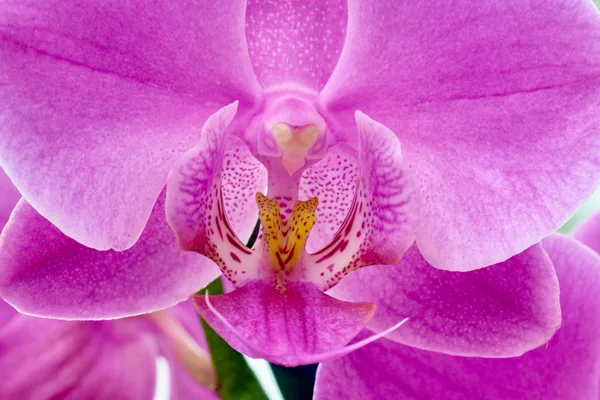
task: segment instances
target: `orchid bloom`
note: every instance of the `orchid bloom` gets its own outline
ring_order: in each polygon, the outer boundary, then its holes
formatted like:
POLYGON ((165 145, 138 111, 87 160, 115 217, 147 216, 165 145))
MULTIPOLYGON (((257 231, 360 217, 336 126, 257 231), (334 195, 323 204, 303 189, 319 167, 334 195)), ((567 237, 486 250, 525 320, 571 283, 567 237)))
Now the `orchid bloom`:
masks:
MULTIPOLYGON (((162 357, 168 360, 170 380, 169 399, 219 399, 213 390, 217 381, 210 357, 205 350, 206 343, 196 312, 189 302, 180 304, 170 309, 136 317, 105 321, 65 321, 33 317, 17 313, 10 305, 0 300, 0 370, 4 374, 0 384, 0 399, 48 399, 52 398, 95 399, 154 399, 157 379, 157 359, 162 357)), ((21 197, 6 175, 0 169, 0 191, 2 198, 0 205, 0 232, 4 226, 11 210, 21 197)))
POLYGON ((153 311, 182 301, 222 273, 238 288, 229 294, 194 301, 201 315, 237 350, 284 364, 314 362, 343 354, 342 347, 365 327, 411 346, 462 355, 509 356, 520 354, 547 341, 560 323, 556 274, 539 241, 563 223, 592 192, 600 179, 600 17, 589 0, 415 2, 391 0, 225 1, 108 0, 103 2, 42 0, 32 3, 10 0, 0 5, 0 149, 0 162, 26 199, 18 206, 0 244, 0 295, 22 312, 65 318, 110 318, 153 311), (249 250, 245 245, 258 218, 262 227, 257 243, 249 250), (348 277, 363 271, 369 275, 363 286, 348 277), (391 332, 405 316, 411 319, 402 329, 391 332), (459 273, 493 265, 487 268, 462 278, 459 273), (354 303, 358 294, 375 301, 354 303))
POLYGON ((555 266, 560 284, 560 299, 563 315, 561 328, 547 344, 516 358, 494 359, 457 357, 412 348, 384 339, 337 360, 324 363, 318 369, 314 400, 346 398, 375 399, 468 399, 479 398, 492 400, 499 399, 597 400, 600 387, 600 338, 597 333, 600 328, 600 254, 600 212, 575 232, 576 239, 556 234, 543 240, 543 245, 555 266))

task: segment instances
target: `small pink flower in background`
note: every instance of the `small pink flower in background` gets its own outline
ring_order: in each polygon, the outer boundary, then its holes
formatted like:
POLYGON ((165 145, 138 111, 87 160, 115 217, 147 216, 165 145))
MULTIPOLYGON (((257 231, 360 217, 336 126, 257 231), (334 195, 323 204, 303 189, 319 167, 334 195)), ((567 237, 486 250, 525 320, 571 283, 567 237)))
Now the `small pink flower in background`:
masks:
POLYGON ((140 316, 108 321, 66 321, 40 318, 19 314, 7 303, 1 302, 0 307, 0 368, 4 377, 0 383, 0 397, 7 399, 40 399, 53 398, 98 399, 154 399, 157 381, 157 359, 162 356, 169 362, 169 399, 219 399, 215 391, 216 379, 210 356, 196 341, 206 347, 198 316, 190 303, 183 303, 166 311, 140 316))
POLYGON ((375 399, 389 398, 416 399, 532 399, 598 400, 600 369, 600 302, 597 297, 600 290, 600 255, 594 251, 600 249, 600 212, 581 226, 573 235, 580 241, 556 234, 544 239, 543 244, 555 266, 561 287, 562 326, 548 343, 517 358, 493 359, 455 357, 408 347, 385 338, 340 359, 322 364, 317 373, 314 400, 346 398, 375 399))
POLYGON ((538 241, 560 226, 597 186, 600 175, 600 118, 596 110, 600 97, 600 18, 588 1, 461 1, 452 3, 395 1, 114 1, 102 3, 45 1, 32 4, 11 0, 0 5, 0 97, 0 162, 24 196, 0 242, 0 295, 18 309, 35 315, 87 319, 129 316, 169 307, 188 297, 222 273, 238 288, 229 294, 195 302, 200 314, 237 350, 284 364, 314 362, 334 355, 366 326, 381 335, 407 316, 411 321, 388 337, 408 345, 450 354, 501 357, 518 355, 547 341, 560 324, 557 278, 551 262, 538 241), (258 216, 263 228, 253 249, 244 247, 258 216))
MULTIPOLYGON (((205 349, 206 345, 204 335, 198 321, 198 317, 191 304, 182 303, 170 309, 142 316, 106 321, 66 321, 32 317, 18 313, 9 305, 0 299, 0 370, 4 376, 0 383, 0 397, 4 399, 48 399, 53 398, 150 400, 154 398, 157 379, 156 363, 159 356, 168 360, 170 371, 170 399, 218 399, 217 393, 204 386, 215 386, 216 379, 211 360, 205 349)), ((0 207, 0 232, 4 226, 11 210, 21 197, 6 175, 0 169, 0 192, 2 196, 0 207)))

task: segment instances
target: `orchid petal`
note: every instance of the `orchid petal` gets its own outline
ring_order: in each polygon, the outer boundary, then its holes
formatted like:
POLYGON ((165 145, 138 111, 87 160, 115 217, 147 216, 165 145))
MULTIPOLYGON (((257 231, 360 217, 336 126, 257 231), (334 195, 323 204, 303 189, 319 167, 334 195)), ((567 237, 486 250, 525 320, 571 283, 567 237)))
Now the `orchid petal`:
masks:
POLYGON ((600 177, 600 117, 597 111, 600 100, 600 16, 590 0, 480 1, 437 2, 422 1, 350 0, 348 5, 349 23, 345 45, 336 68, 321 95, 324 105, 337 117, 343 131, 352 132, 354 110, 360 109, 387 126, 399 136, 408 164, 412 166, 423 190, 421 220, 416 233, 416 242, 427 261, 441 269, 467 271, 500 262, 524 250, 561 226, 598 185, 600 177))
POLYGON ((199 322, 200 318, 191 300, 186 300, 169 309, 168 312, 176 318, 180 324, 184 327, 187 332, 196 342, 203 349, 207 350, 208 348, 205 335, 202 326, 199 322))
POLYGON ((156 380, 155 360, 158 355, 158 347, 150 334, 144 333, 134 320, 86 322, 53 320, 17 315, 7 324, 0 328, 0 368, 3 372, 3 378, 0 382, 0 397, 8 399, 92 398, 97 399, 152 399, 156 380))
MULTIPOLYGON (((170 400, 199 399, 207 400, 210 399, 218 399, 219 397, 215 391, 200 384, 197 379, 205 380, 212 380, 214 377, 214 371, 206 371, 204 379, 202 376, 194 378, 190 375, 189 366, 186 369, 181 362, 181 358, 177 356, 177 350, 173 347, 184 345, 190 346, 186 342, 190 339, 194 339, 192 345, 197 347, 209 358, 208 348, 200 320, 200 318, 192 304, 191 301, 185 301, 167 310, 170 315, 174 317, 185 331, 184 336, 179 338, 180 343, 168 339, 161 343, 163 348, 162 355, 168 360, 170 369, 169 374, 171 378, 170 395, 170 400)), ((196 372, 201 372, 203 369, 197 369, 196 372)))
POLYGON ((0 300, 0 328, 4 325, 8 323, 14 316, 19 315, 17 311, 9 304, 5 302, 0 300))
POLYGON ((11 213, 21 196, 16 188, 13 184, 9 177, 5 173, 0 167, 0 232, 8 220, 11 213))
POLYGON ((556 268, 561 288, 561 304, 563 312, 562 326, 548 343, 519 357, 503 359, 467 358, 450 356, 412 348, 384 339, 338 360, 323 364, 318 370, 314 400, 345 398, 378 399, 388 398, 417 399, 472 399, 477 398, 493 400, 515 399, 582 400, 597 400, 599 391, 600 359, 600 299, 597 294, 600 290, 600 257, 570 238, 554 235, 544 240, 543 244, 556 268))
POLYGON ((600 255, 600 212, 596 212, 574 230, 573 234, 578 240, 592 249, 600 255))
MULTIPOLYGON (((406 318, 389 328, 376 334, 371 335, 344 347, 319 353, 304 354, 298 357, 294 361, 294 365, 299 365, 312 364, 324 362, 338 358, 357 350, 384 337, 399 328, 409 320, 406 318)), ((208 292, 205 295, 205 302, 209 309, 228 330, 244 345, 246 350, 253 354, 256 357, 270 359, 272 355, 258 347, 245 338, 242 333, 231 324, 219 311, 214 308, 210 302, 208 292)))
POLYGON ((341 52, 345 36, 347 21, 347 2, 342 0, 252 0, 248 2, 246 16, 248 48, 254 69, 261 84, 265 87, 288 83, 301 84, 313 90, 319 91, 328 80, 341 52))
POLYGON ((249 237, 255 225, 258 211, 255 201, 255 193, 266 188, 266 171, 237 137, 227 134, 228 128, 236 113, 238 103, 232 103, 211 116, 202 129, 202 136, 199 144, 184 154, 177 162, 170 173, 167 188, 166 211, 168 223, 175 232, 180 249, 198 252, 215 261, 223 271, 226 277, 238 286, 258 276, 258 254, 252 253, 239 238, 243 234, 244 241, 249 237), (235 233, 232 222, 236 223, 240 236, 235 233))
MULTIPOLYGON (((358 177, 351 172, 346 173, 346 167, 353 162, 347 158, 325 165, 327 180, 335 180, 341 176, 345 179, 356 179, 351 207, 345 215, 345 220, 339 227, 336 234, 327 246, 314 253, 306 256, 306 279, 325 290, 337 284, 347 273, 364 266, 376 264, 395 264, 414 241, 414 227, 418 219, 419 209, 419 195, 403 163, 401 147, 396 136, 389 129, 357 111, 356 122, 359 134, 359 147, 358 154, 354 161, 359 166, 358 177)), ((332 187, 338 190, 329 192, 333 197, 325 196, 326 206, 352 188, 351 184, 338 183, 330 185, 321 186, 321 194, 329 191, 332 187)), ((325 215, 325 230, 339 221, 326 215, 337 209, 327 208, 325 215)))
MULTIPOLYGON (((177 364, 185 371, 188 376, 204 387, 212 389, 216 389, 217 385, 217 379, 214 365, 212 361, 209 353, 196 342, 178 320, 169 312, 162 310, 147 315, 147 318, 153 322, 160 332, 169 346, 163 346, 167 350, 162 353, 166 354, 171 365, 177 364)), ((171 375, 176 381, 178 379, 172 375, 171 375)))
POLYGON ((170 369, 171 382, 170 391, 171 389, 169 400, 215 400, 220 399, 219 395, 214 391, 202 386, 191 377, 178 361, 172 358, 168 358, 170 369))
POLYGON ((213 263, 196 254, 180 252, 172 233, 165 221, 164 206, 164 196, 160 197, 154 209, 143 235, 133 248, 123 252, 94 250, 81 245, 66 236, 40 215, 24 200, 18 204, 9 223, 2 233, 0 244, 0 296, 22 312, 39 316, 69 319, 100 319, 121 317, 153 311, 171 306, 187 298, 221 274, 213 263))
POLYGON ((438 270, 426 262, 415 245, 410 249, 399 263, 393 266, 375 266, 359 270, 349 275, 337 286, 327 293, 344 301, 367 301, 377 305, 377 312, 367 327, 377 332, 403 317, 409 317, 411 322, 402 329, 390 334, 387 338, 413 347, 455 355, 470 356, 501 357, 517 356, 548 341, 559 327, 561 319, 558 282, 552 263, 540 245, 536 245, 504 262, 480 270, 464 273, 438 270))
POLYGON ((324 359, 331 355, 326 352, 340 349, 356 335, 360 332, 374 312, 374 305, 366 303, 350 303, 336 300, 324 294, 310 283, 288 282, 283 292, 268 281, 256 280, 228 294, 211 297, 210 303, 206 303, 202 296, 194 296, 193 301, 199 313, 219 335, 225 339, 233 348, 251 357, 260 357, 282 365, 296 365, 317 362, 320 354, 324 359), (218 315, 211 311, 211 307, 218 311, 218 315))
POLYGON ((41 0, 34 5, 18 0, 4 1, 0 13, 0 95, 1 99, 0 163, 32 206, 66 234, 81 243, 100 250, 112 249, 123 250, 132 246, 141 234, 157 198, 166 182, 168 172, 179 153, 186 150, 197 140, 201 126, 209 115, 225 104, 237 99, 247 108, 254 102, 260 90, 248 56, 244 29, 245 1, 179 1, 141 0, 127 1, 111 0, 102 2, 41 0))

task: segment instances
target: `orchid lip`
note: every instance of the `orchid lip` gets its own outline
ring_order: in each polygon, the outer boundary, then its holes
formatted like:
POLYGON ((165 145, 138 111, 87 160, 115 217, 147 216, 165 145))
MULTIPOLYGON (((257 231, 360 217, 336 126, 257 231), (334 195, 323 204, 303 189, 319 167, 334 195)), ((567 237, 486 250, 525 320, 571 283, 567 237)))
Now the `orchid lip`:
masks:
MULTIPOLYGON (((294 366, 299 364, 298 360, 291 361, 288 354, 270 354, 262 349, 255 345, 232 325, 223 314, 216 309, 210 301, 210 296, 207 290, 204 295, 204 301, 209 311, 215 315, 219 321, 239 339, 247 349, 246 353, 255 358, 262 358, 274 361, 280 364, 290 366, 294 366)), ((379 339, 383 338, 397 330, 407 322, 410 318, 406 317, 397 323, 380 332, 358 341, 340 348, 327 351, 322 353, 312 354, 304 354, 299 360, 301 364, 319 363, 335 359, 357 350, 379 339)))

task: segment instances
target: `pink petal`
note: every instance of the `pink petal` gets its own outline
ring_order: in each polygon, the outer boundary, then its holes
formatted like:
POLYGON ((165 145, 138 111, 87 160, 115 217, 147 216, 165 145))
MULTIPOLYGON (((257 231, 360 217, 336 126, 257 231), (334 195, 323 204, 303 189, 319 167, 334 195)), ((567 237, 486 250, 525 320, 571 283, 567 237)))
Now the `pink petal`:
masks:
MULTIPOLYGON (((179 362, 171 358, 170 362, 171 386, 171 393, 170 400, 183 400, 187 399, 194 400, 200 399, 204 400, 215 399, 219 399, 219 396, 213 391, 198 384, 185 370, 179 362)), ((206 340, 200 321, 200 317, 193 306, 191 301, 185 301, 170 309, 169 312, 174 315, 177 319, 198 344, 202 348, 208 351, 206 340)))
POLYGON ((0 327, 4 325, 14 317, 19 314, 18 313, 12 306, 5 302, 0 300, 0 327))
POLYGON ((147 0, 90 2, 86 0, 69 1, 37 0, 34 7, 26 1, 10 0, 3 3, 0 13, 0 63, 2 67, 0 78, 0 117, 2 124, 0 131, 0 163, 32 206, 69 236, 90 247, 102 250, 111 248, 121 250, 131 247, 141 234, 154 204, 166 181, 168 172, 177 155, 195 143, 206 118, 220 107, 236 99, 247 106, 253 102, 259 89, 247 52, 244 29, 245 1, 173 1, 147 0))
POLYGON ((349 275, 329 293, 335 297, 347 301, 367 301, 377 305, 377 312, 367 327, 377 332, 406 316, 410 321, 401 329, 390 334, 386 337, 409 346, 455 355, 495 357, 507 357, 519 355, 548 341, 560 325, 559 289, 553 265, 540 245, 535 246, 505 262, 483 269, 466 273, 443 271, 434 268, 423 259, 416 246, 411 247, 400 262, 394 266, 375 266, 362 269, 349 275))
POLYGON ((300 84, 317 91, 324 86, 332 72, 341 52, 346 32, 347 18, 347 2, 343 0, 250 0, 247 5, 246 22, 246 32, 248 40, 248 48, 254 69, 263 88, 281 84, 300 84))
POLYGON ((595 251, 595 252, 600 254, 600 212, 596 212, 574 230, 573 234, 578 240, 586 245, 595 251))
POLYGON ((499 359, 487 359, 455 357, 411 348, 383 339, 341 359, 323 364, 318 371, 315 392, 315 399, 359 398, 367 400, 394 398, 411 399, 499 399, 597 400, 599 391, 600 361, 600 298, 597 294, 600 290, 600 257, 572 239, 555 235, 544 240, 544 245, 556 267, 561 289, 561 304, 563 312, 562 326, 553 338, 546 344, 517 358, 499 359))
POLYGON ((284 293, 267 281, 256 280, 228 294, 210 297, 212 305, 229 323, 237 332, 232 331, 221 319, 211 311, 202 296, 194 296, 193 301, 199 313, 211 326, 222 337, 235 349, 251 357, 265 358, 269 361, 287 365, 296 365, 309 362, 319 362, 310 356, 341 348, 360 332, 374 312, 374 305, 366 303, 354 303, 342 302, 322 293, 313 284, 297 282, 288 282, 284 293))
POLYGON ((0 167, 0 232, 8 220, 11 213, 21 196, 18 191, 4 171, 0 167))
MULTIPOLYGON (((356 122, 359 138, 359 148, 357 156, 350 158, 340 158, 333 166, 327 165, 321 169, 326 171, 326 181, 334 181, 339 178, 356 181, 355 185, 335 184, 325 184, 327 192, 332 193, 332 197, 325 196, 329 213, 336 210, 330 206, 330 202, 336 202, 339 197, 353 195, 351 207, 344 213, 345 218, 331 241, 317 252, 306 256, 307 271, 306 278, 325 290, 335 285, 347 274, 356 269, 373 264, 396 264, 414 241, 414 229, 419 213, 419 199, 418 190, 413 183, 403 162, 401 147, 396 136, 389 129, 360 112, 356 112, 356 122), (348 173, 343 172, 352 162, 359 166, 358 177, 348 168, 348 173), (355 193, 345 193, 352 187, 355 193), (337 193, 329 190, 337 186, 337 193)), ((326 224, 333 226, 337 224, 336 218, 329 218, 325 212, 326 224)))
POLYGON ((170 394, 169 400, 215 400, 220 399, 219 395, 214 391, 202 386, 192 379, 182 366, 174 360, 170 360, 169 366, 170 370, 169 371, 171 379, 170 394))
POLYGON ((94 250, 83 246, 66 236, 41 216, 24 199, 18 204, 10 223, 3 232, 0 244, 0 296, 24 313, 42 316, 70 319, 99 319, 120 317, 148 312, 168 307, 186 299, 218 276, 220 272, 213 263, 196 254, 184 253, 178 248, 172 233, 165 221, 164 208, 164 196, 160 196, 143 235, 133 248, 123 252, 94 250))
POLYGON ((434 1, 390 1, 350 0, 348 9, 349 23, 345 46, 334 73, 321 95, 330 112, 336 115, 343 131, 352 132, 354 110, 359 109, 387 126, 399 136, 408 162, 420 181, 423 196, 421 218, 416 241, 425 258, 435 266, 442 269, 468 271, 503 261, 524 250, 562 225, 600 182, 600 115, 597 111, 600 100, 600 18, 593 4, 585 0, 483 1, 461 1, 441 4, 434 1))
POLYGON ((4 399, 61 399, 65 398, 80 399, 152 399, 155 386, 155 360, 158 355, 157 343, 133 320, 86 322, 51 320, 18 315, 0 329, 0 369, 3 373, 3 378, 0 382, 0 397, 4 399))
POLYGON ((175 233, 180 249, 195 251, 212 259, 222 268, 226 277, 238 286, 258 276, 256 256, 243 244, 250 235, 256 223, 258 212, 255 196, 256 192, 265 190, 266 184, 266 170, 252 155, 249 150, 239 138, 229 134, 228 130, 237 110, 237 102, 224 107, 210 117, 203 128, 200 142, 179 159, 170 173, 167 187, 166 212, 169 224, 175 233))
POLYGON ((200 318, 190 301, 185 301, 167 310, 149 315, 161 328, 163 334, 161 343, 162 354, 169 362, 169 374, 171 379, 170 400, 195 399, 207 400, 220 398, 215 391, 204 386, 192 377, 191 373, 197 374, 204 371, 204 376, 196 376, 198 380, 216 382, 214 371, 207 372, 204 366, 205 359, 196 360, 194 371, 189 371, 190 364, 184 367, 181 357, 182 353, 174 347, 179 346, 198 346, 203 353, 198 356, 205 356, 213 369, 200 318), (180 325, 174 329, 165 326, 169 319, 164 317, 166 311, 180 325), (184 329, 184 334, 177 335, 177 329, 184 329), (184 343, 189 339, 193 340, 191 344, 184 343))
POLYGON ((198 344, 202 348, 206 350, 208 349, 204 332, 200 322, 201 320, 191 300, 186 300, 169 309, 168 312, 175 317, 188 333, 198 344))

